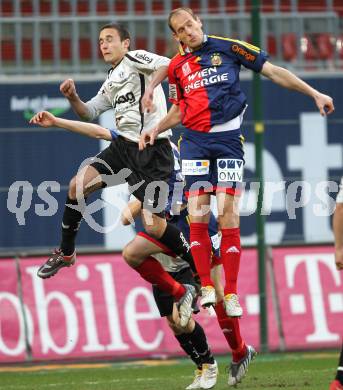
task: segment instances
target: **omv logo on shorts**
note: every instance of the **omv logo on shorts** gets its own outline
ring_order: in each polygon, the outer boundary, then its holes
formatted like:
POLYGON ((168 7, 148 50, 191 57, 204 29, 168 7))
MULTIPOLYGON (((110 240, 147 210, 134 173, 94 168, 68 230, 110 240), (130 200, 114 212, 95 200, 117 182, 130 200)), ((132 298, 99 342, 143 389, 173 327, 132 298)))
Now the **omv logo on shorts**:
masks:
POLYGON ((218 159, 217 161, 218 177, 218 181, 223 182, 242 182, 243 180, 243 160, 239 159, 218 159))

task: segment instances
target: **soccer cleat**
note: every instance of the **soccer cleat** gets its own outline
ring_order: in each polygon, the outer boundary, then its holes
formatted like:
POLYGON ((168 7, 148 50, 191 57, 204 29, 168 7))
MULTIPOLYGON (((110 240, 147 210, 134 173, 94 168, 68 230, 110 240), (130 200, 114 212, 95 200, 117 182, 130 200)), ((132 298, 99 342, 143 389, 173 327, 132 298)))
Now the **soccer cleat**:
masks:
POLYGON ((217 363, 215 360, 214 364, 209 364, 203 363, 202 368, 202 373, 200 381, 200 385, 202 389, 210 389, 216 385, 218 373, 218 368, 217 363))
POLYGON ((223 302, 226 313, 229 317, 241 317, 243 313, 243 310, 239 303, 237 294, 227 294, 224 298, 223 302))
POLYGON ((49 278, 55 275, 61 268, 65 267, 69 267, 75 264, 76 258, 76 252, 69 256, 65 256, 60 249, 55 249, 54 251, 47 261, 38 269, 37 276, 44 279, 49 278))
POLYGON ((177 305, 180 317, 180 326, 182 327, 186 327, 190 319, 193 312, 193 303, 194 299, 196 296, 196 292, 194 286, 186 284, 183 285, 186 289, 186 293, 182 296, 177 305))
POLYGON ((209 307, 207 306, 215 305, 216 303, 216 294, 215 290, 213 286, 207 286, 201 288, 201 293, 200 305, 204 308, 209 307))
POLYGON ((230 386, 234 386, 241 381, 246 374, 248 370, 248 368, 253 359, 256 357, 257 353, 253 347, 251 346, 247 346, 247 353, 245 357, 238 362, 232 362, 229 368, 228 385, 230 386))
POLYGON ((195 376, 194 377, 193 381, 190 385, 186 387, 186 390, 197 389, 201 389, 200 381, 201 379, 202 374, 202 370, 198 369, 194 371, 195 376))
POLYGON ((338 380, 334 380, 330 385, 329 390, 343 390, 343 384, 341 384, 338 380))

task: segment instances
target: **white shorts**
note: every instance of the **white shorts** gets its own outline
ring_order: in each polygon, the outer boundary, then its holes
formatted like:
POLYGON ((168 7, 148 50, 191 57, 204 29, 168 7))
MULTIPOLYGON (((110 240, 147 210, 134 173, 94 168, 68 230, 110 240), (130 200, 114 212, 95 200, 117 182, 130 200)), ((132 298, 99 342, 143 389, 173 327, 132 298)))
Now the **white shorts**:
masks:
POLYGON ((336 203, 343 203, 343 178, 342 176, 339 188, 339 191, 336 198, 336 203))

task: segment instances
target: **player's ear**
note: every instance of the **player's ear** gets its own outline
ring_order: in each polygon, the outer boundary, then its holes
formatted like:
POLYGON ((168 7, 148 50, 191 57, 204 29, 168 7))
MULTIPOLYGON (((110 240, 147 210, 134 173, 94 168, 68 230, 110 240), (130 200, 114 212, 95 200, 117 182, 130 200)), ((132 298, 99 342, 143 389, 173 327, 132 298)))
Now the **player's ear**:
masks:
POLYGON ((130 39, 125 39, 123 42, 124 48, 128 50, 130 50, 130 39))
POLYGON ((198 16, 196 16, 195 19, 198 23, 201 28, 202 28, 203 24, 202 26, 202 22, 198 16))
POLYGON ((176 33, 174 31, 173 34, 172 34, 174 38, 177 42, 181 43, 181 42, 176 33))

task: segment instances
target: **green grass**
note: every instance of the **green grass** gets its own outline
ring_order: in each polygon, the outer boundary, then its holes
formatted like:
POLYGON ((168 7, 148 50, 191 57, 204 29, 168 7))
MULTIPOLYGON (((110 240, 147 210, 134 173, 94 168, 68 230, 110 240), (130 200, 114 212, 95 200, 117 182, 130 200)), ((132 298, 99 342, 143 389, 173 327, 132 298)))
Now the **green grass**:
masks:
MULTIPOLYGON (((91 389, 114 390, 172 390, 183 389, 191 383, 194 367, 186 358, 175 361, 164 361, 160 364, 154 362, 132 362, 109 364, 91 364, 84 368, 77 364, 72 367, 68 365, 55 367, 49 366, 16 367, 17 371, 6 371, 7 367, 0 367, 0 389, 9 390, 34 390, 47 389, 86 390, 91 389)), ((268 390, 293 389, 300 390, 327 390, 330 382, 334 377, 338 360, 338 352, 324 353, 291 353, 263 355, 259 355, 250 367, 248 374, 237 388, 241 389, 268 390)), ((218 382, 215 389, 228 389, 226 369, 227 359, 223 357, 218 358, 220 374, 218 382)), ((15 369, 11 365, 10 370, 15 369)))

